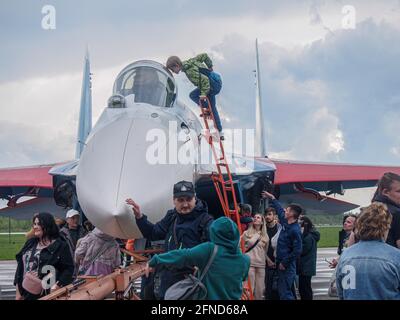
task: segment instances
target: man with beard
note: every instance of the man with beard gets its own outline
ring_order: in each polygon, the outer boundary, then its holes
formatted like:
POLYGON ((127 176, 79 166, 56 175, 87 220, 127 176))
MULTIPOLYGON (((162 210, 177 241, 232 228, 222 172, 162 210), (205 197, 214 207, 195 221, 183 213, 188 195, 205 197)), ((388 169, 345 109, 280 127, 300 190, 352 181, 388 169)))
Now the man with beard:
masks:
MULTIPOLYGON (((148 221, 147 216, 142 213, 138 204, 131 199, 126 200, 127 204, 131 205, 135 216, 137 225, 144 237, 150 241, 165 240, 164 248, 164 252, 179 249, 184 249, 192 248, 203 242, 209 241, 209 227, 214 219, 208 213, 207 204, 196 197, 194 186, 191 182, 185 181, 180 181, 174 185, 173 194, 173 200, 175 208, 168 211, 163 219, 155 224, 148 221)), ((170 286, 179 281, 184 279, 185 275, 194 272, 189 268, 177 269, 166 268, 157 270, 160 280, 160 287, 159 292, 156 298, 163 299, 166 291, 170 286)))

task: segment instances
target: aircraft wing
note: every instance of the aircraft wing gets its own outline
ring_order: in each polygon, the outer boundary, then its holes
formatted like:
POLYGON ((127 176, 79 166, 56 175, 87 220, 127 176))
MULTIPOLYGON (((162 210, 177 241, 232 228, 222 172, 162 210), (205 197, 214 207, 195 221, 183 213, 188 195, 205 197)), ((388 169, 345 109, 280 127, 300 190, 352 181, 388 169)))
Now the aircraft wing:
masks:
POLYGON ((375 184, 385 172, 392 172, 400 175, 400 167, 392 166, 381 166, 363 165, 347 164, 325 163, 318 163, 294 161, 271 159, 277 168, 275 176, 275 184, 279 185, 298 182, 303 183, 310 183, 339 182, 347 182, 346 186, 350 189, 353 184, 356 187, 360 185, 357 182, 363 181, 370 184, 373 180, 375 184))
POLYGON ((284 194, 280 196, 279 200, 284 206, 289 204, 294 203, 300 204, 306 209, 307 213, 318 213, 335 214, 339 214, 355 209, 359 207, 359 205, 345 201, 336 199, 331 197, 324 197, 321 201, 317 201, 315 197, 311 194, 307 193, 299 193, 284 194))
POLYGON ((10 168, 0 169, 0 199, 8 200, 7 207, 0 209, 0 215, 12 217, 16 219, 30 219, 35 212, 42 211, 49 211, 56 215, 61 216, 61 208, 56 205, 53 198, 53 177, 48 173, 55 165, 55 164, 43 165, 15 168, 10 168), (26 201, 23 201, 25 197, 34 197, 26 201))
POLYGON ((66 215, 65 214, 63 207, 57 206, 53 198, 46 197, 44 198, 34 198, 20 203, 15 207, 7 207, 0 209, 0 216, 10 217, 17 220, 30 220, 35 212, 48 212, 53 214, 54 216, 62 218, 66 215))
POLYGON ((48 188, 52 188, 52 176, 48 174, 49 170, 55 165, 53 164, 49 165, 43 165, 26 167, 16 168, 12 168, 0 169, 0 188, 18 188, 29 187, 48 188))
MULTIPOLYGON (((271 159, 276 167, 275 177, 274 181, 282 202, 286 204, 293 203, 298 203, 304 206, 309 211, 322 212, 330 214, 341 213, 357 208, 359 205, 343 201, 330 197, 331 194, 339 194, 343 195, 346 189, 352 189, 374 187, 385 172, 392 172, 400 175, 400 167, 392 166, 359 165, 351 164, 319 163, 305 162, 271 159)), ((262 161, 264 159, 256 159, 262 161)))

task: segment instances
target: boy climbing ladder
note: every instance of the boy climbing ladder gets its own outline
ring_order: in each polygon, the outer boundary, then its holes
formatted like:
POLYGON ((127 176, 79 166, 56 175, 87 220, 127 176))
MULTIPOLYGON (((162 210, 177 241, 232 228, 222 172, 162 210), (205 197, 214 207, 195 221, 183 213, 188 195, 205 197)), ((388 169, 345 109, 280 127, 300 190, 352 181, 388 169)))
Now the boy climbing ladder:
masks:
POLYGON ((220 76, 213 71, 213 66, 212 61, 206 53, 202 53, 193 58, 182 62, 178 56, 172 56, 168 58, 166 65, 168 69, 177 74, 182 70, 188 78, 196 87, 189 95, 192 101, 194 101, 197 105, 200 102, 203 107, 207 108, 208 101, 210 101, 212 111, 214 116, 215 122, 222 141, 224 139, 221 122, 216 106, 216 100, 215 96, 219 93, 222 87, 222 81, 220 76))

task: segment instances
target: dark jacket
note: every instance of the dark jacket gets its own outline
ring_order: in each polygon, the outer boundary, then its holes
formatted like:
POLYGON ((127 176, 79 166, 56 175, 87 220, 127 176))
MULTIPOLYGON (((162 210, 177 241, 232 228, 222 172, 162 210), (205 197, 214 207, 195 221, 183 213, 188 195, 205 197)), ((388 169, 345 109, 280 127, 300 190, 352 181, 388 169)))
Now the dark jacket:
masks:
POLYGON ((387 243, 397 248, 396 241, 400 240, 400 206, 397 205, 388 198, 382 195, 378 195, 374 197, 373 201, 375 201, 383 203, 387 205, 388 209, 392 216, 392 220, 391 225, 388 236, 386 242, 387 243))
POLYGON ((339 256, 340 255, 342 254, 344 245, 347 240, 348 240, 351 233, 352 232, 346 232, 346 231, 342 229, 343 230, 339 231, 339 243, 337 252, 339 256))
POLYGON ((301 229, 298 223, 289 224, 285 216, 284 210, 277 199, 270 202, 277 212, 282 229, 278 239, 276 263, 282 263, 285 268, 292 264, 296 265, 296 262, 302 251, 302 238, 301 229))
MULTIPOLYGON (((141 218, 136 220, 137 225, 144 237, 150 241, 165 240, 164 250, 166 252, 177 249, 191 248, 203 242, 209 241, 209 227, 214 219, 208 213, 207 204, 201 200, 197 199, 195 207, 191 213, 182 215, 177 212, 176 209, 169 210, 164 218, 155 224, 148 221, 146 214, 141 218)), ((178 281, 183 279, 185 275, 192 271, 191 269, 171 269, 167 270, 160 270, 161 281, 159 293, 159 297, 163 297, 167 288, 178 281)))
POLYGON ((212 300, 239 300, 242 294, 242 282, 247 279, 250 262, 249 257, 241 253, 239 246, 240 235, 237 227, 231 219, 225 217, 221 217, 213 222, 210 229, 210 242, 203 243, 191 249, 175 250, 164 254, 156 255, 150 260, 149 264, 152 268, 158 265, 176 265, 180 267, 190 267, 195 266, 199 267, 201 273, 207 264, 216 244, 218 246, 218 251, 207 273, 204 277, 203 282, 207 289, 207 299, 212 300))
MULTIPOLYGON (((56 280, 59 286, 65 286, 71 283, 74 270, 74 263, 67 243, 59 236, 52 244, 40 251, 38 272, 39 278, 42 279, 46 274, 41 272, 43 266, 49 265, 54 267, 56 271, 56 280)), ((39 239, 35 237, 26 241, 26 242, 20 252, 16 255, 17 265, 14 282, 14 285, 18 287, 20 294, 26 299, 32 299, 39 298, 38 296, 34 296, 25 291, 22 287, 22 283, 24 274, 24 270, 23 255, 29 250, 38 244, 39 239)), ((47 290, 44 295, 49 293, 47 290)))
POLYGON ((302 252, 299 261, 297 270, 297 274, 304 276, 316 276, 317 247, 317 243, 320 239, 320 233, 314 229, 302 236, 302 252))
MULTIPOLYGON (((70 229, 68 228, 68 224, 66 224, 66 226, 60 229, 60 235, 67 243, 70 249, 71 255, 72 256, 74 257, 75 252, 76 248, 77 242, 76 243, 70 233, 70 229)), ((78 240, 82 238, 87 235, 87 231, 80 225, 78 225, 78 227, 76 230, 77 234, 77 238, 78 240)))

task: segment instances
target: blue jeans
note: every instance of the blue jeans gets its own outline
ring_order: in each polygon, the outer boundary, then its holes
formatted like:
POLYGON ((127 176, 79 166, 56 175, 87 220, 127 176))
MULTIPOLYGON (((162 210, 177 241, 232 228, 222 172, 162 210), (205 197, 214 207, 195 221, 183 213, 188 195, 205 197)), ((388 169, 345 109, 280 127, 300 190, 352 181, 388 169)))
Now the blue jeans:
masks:
MULTIPOLYGON (((286 270, 279 270, 278 287, 279 296, 280 300, 296 300, 296 298, 293 293, 292 289, 295 281, 296 275, 296 268, 295 261, 288 266, 287 266, 286 270)), ((278 269, 278 265, 277 263, 277 267, 278 269)))
MULTIPOLYGON (((211 109, 213 113, 216 124, 218 131, 222 131, 222 127, 220 118, 218 112, 216 108, 216 99, 214 94, 212 94, 212 88, 207 96, 210 101, 211 105, 211 109)), ((190 99, 198 105, 199 104, 200 90, 197 88, 191 92, 189 96, 190 96, 190 99)))

